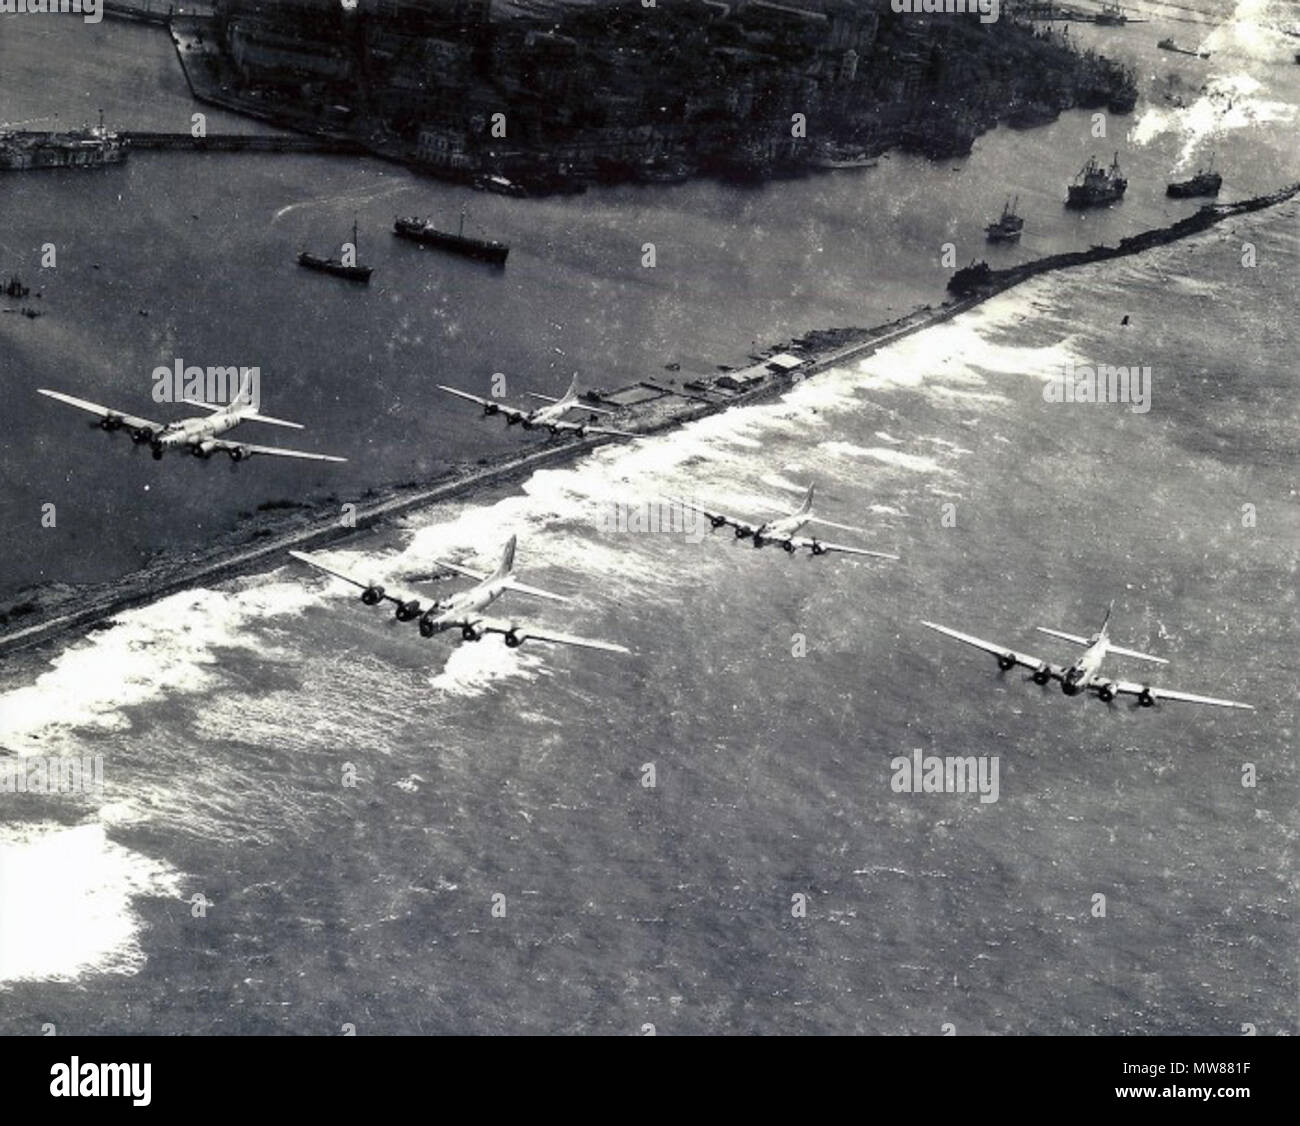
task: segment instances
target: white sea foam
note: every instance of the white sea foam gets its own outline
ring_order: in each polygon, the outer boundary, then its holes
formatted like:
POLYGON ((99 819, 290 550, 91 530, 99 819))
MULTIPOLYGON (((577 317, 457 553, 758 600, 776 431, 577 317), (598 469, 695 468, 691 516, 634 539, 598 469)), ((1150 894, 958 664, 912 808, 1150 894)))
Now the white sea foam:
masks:
POLYGON ((0 695, 0 742, 18 753, 52 753, 63 744, 74 754, 79 745, 71 738, 74 729, 127 730, 132 724, 123 709, 169 694, 202 691, 218 683, 216 647, 253 647, 256 643, 242 631, 245 624, 276 615, 293 613, 311 603, 313 597, 297 584, 262 581, 243 582, 238 589, 224 592, 204 589, 183 592, 117 616, 114 629, 96 632, 59 654, 33 684, 0 695))
POLYGON ((910 454, 888 447, 862 447, 846 442, 837 441, 822 443, 819 448, 830 454, 849 457, 872 459, 894 468, 923 473, 940 472, 949 472, 934 459, 910 454))
POLYGON ((101 824, 68 827, 49 823, 13 825, 0 824, 0 983, 24 980, 72 980, 87 973, 134 974, 145 962, 137 940, 140 925, 131 900, 138 896, 179 896, 178 874, 172 869, 108 840, 101 824))

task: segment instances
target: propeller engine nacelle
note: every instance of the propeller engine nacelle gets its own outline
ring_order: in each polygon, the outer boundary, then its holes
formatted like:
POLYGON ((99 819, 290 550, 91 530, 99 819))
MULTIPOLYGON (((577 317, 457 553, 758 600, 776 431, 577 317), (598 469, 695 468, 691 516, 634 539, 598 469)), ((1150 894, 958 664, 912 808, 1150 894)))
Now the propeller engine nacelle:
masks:
POLYGON ((715 530, 722 527, 726 524, 726 519, 721 516, 712 516, 710 520, 711 529, 715 530))
POLYGON ((744 539, 749 537, 752 533, 747 529, 743 527, 735 527, 735 535, 737 539, 744 539))
POLYGON ((1150 686, 1143 686, 1137 697, 1138 704, 1143 707, 1151 707, 1155 705, 1156 700, 1151 690, 1150 686))
POLYGON ((1008 671, 1015 667, 1016 661, 1014 654, 1010 652, 998 655, 997 660, 998 666, 1001 671, 1008 671))
POLYGON ((519 633, 516 626, 504 634, 504 641, 506 646, 510 648, 517 648, 522 645, 526 636, 519 633))
POLYGON ((462 639, 466 641, 480 641, 483 635, 482 632, 472 625, 468 625, 462 626, 462 639))
POLYGON ((525 418, 520 420, 522 427, 526 430, 530 431, 534 429, 536 424, 530 420, 525 418))
POLYGON ((107 432, 112 432, 121 429, 124 424, 122 418, 118 416, 110 414, 101 419, 98 425, 103 430, 107 432))
POLYGON ((782 542, 782 548, 789 554, 794 554, 797 550, 795 545, 792 540, 786 540, 782 542))
POLYGON ((134 443, 140 444, 152 441, 154 436, 152 431, 148 428, 139 428, 131 430, 131 437, 134 443))
POLYGON ((1044 663, 1039 665, 1034 671, 1031 676, 1032 681, 1041 686, 1046 685, 1051 681, 1051 670, 1049 665, 1044 663))
POLYGON ((811 551, 814 556, 819 556, 827 553, 827 549, 817 541, 814 539, 811 545, 811 551))
POLYGON ((374 606, 379 604, 383 598, 385 589, 381 586, 373 585, 365 588, 360 596, 361 601, 368 606, 374 606))
POLYGON ((234 446, 227 450, 230 457, 233 462, 240 462, 247 459, 250 455, 249 451, 245 447, 239 446, 234 446))
POLYGON ((499 406, 494 403, 484 404, 483 410, 484 416, 490 416, 498 414, 500 410, 499 406))
POLYGON ((432 638, 437 632, 431 610, 420 617, 419 626, 419 631, 422 637, 428 638, 432 638))
POLYGON ((1112 682, 1107 681, 1099 685, 1098 691, 1098 695, 1101 700, 1106 703, 1111 703, 1116 697, 1116 692, 1112 682))
POLYGON ((397 620, 404 622, 413 620, 420 616, 421 612, 421 604, 416 600, 412 600, 407 602, 401 603, 397 606, 395 613, 397 620))
POLYGON ((759 532, 754 532, 752 538, 753 545, 756 549, 763 547, 767 541, 764 538, 759 532))
POLYGON ((216 447, 214 441, 206 440, 191 445, 190 450, 193 456, 203 459, 209 459, 216 447))

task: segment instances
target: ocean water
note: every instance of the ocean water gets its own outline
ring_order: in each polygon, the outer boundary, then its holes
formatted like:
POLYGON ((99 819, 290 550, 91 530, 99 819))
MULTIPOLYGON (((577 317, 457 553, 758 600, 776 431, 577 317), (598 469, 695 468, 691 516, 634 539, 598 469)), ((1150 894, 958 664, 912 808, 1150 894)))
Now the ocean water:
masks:
MULTIPOLYGON (((0 803, 0 1028, 7 1032, 300 1033, 520 1032, 677 1033, 1016 1033, 1295 1033, 1296 452, 1294 288, 1300 259, 1295 201, 1137 258, 1038 279, 951 321, 802 384, 774 403, 729 411, 660 437, 613 446, 472 500, 432 507, 329 554, 370 579, 415 583, 442 557, 487 567, 512 533, 523 579, 572 598, 571 606, 508 595, 502 613, 629 646, 630 655, 429 640, 295 563, 122 614, 111 628, 8 661, 0 688, 0 744, 16 755, 103 755, 105 792, 81 798, 7 795, 0 803), (919 627, 926 617, 1059 661, 1071 647, 1034 632, 1035 624, 1090 634, 1113 597, 1116 642, 1170 658, 1155 683, 1253 702, 1254 713, 1067 699, 919 627), (810 480, 836 538, 901 554, 899 563, 757 551, 732 536, 610 531, 616 511, 674 494, 755 517, 795 503, 810 480), (998 755, 1000 796, 895 794, 889 762, 918 748, 932 755, 998 755), (1152 407, 1046 403, 1041 387, 1068 362, 1150 366, 1152 407)), ((1266 162, 1290 118, 1214 138, 1257 148, 1252 191, 1288 178, 1266 162)), ((790 278, 753 268, 775 302, 790 278)))
MULTIPOLYGON (((1300 151, 1294 143, 1300 76, 1289 38, 1267 28, 1283 8, 1215 31, 1215 57, 1195 60, 1155 49, 1160 34, 1193 39, 1185 14, 1123 33, 1076 27, 1080 40, 1135 58, 1147 98, 1133 115, 1105 120, 1105 138, 1082 110, 1037 131, 997 130, 980 138, 970 158, 935 163, 894 154, 871 170, 822 175, 745 190, 714 183, 593 190, 582 196, 518 201, 433 182, 381 162, 294 155, 139 153, 112 170, 9 176, 0 181, 0 272, 16 271, 42 293, 40 320, 0 314, 0 375, 6 383, 6 441, 0 448, 0 526, 22 535, 23 551, 4 551, 0 598, 34 582, 102 582, 137 568, 157 549, 202 546, 267 500, 358 500, 369 488, 433 476, 449 465, 518 446, 518 434, 480 423, 473 409, 434 390, 436 382, 486 390, 493 372, 506 373, 510 392, 558 393, 577 370, 586 386, 611 388, 642 378, 686 378, 816 327, 877 324, 942 297, 952 267, 980 256, 998 264, 1114 240, 1194 212, 1199 201, 1168 200, 1163 185, 1213 154, 1225 177, 1222 199, 1243 198, 1300 179, 1300 151), (179 360, 202 366, 258 366, 267 412, 304 423, 301 446, 348 457, 347 465, 149 459, 147 452, 94 431, 78 413, 33 393, 50 387, 161 419, 184 413, 152 402, 153 370, 179 360), (394 215, 421 214, 453 223, 464 206, 469 226, 513 245, 505 271, 413 247, 389 234, 394 215), (1131 185, 1121 206, 1081 214, 1062 207, 1066 185, 1089 156, 1118 150, 1131 185), (364 289, 300 269, 294 258, 304 244, 322 253, 350 235, 353 218, 374 280, 364 289), (1018 247, 988 247, 982 228, 1016 194, 1027 225, 1018 247), (1189 107, 1174 114, 1160 95, 1168 75, 1178 76, 1189 107), (41 246, 57 247, 57 268, 39 269, 41 246), (57 509, 57 532, 40 526, 45 504, 57 509), (655 244, 657 266, 641 267, 644 244, 655 244)), ((0 121, 81 122, 100 106, 116 128, 187 129, 194 110, 166 34, 155 27, 33 18, 0 26, 0 121)), ((257 125, 217 112, 207 122, 212 133, 257 125)), ((286 433, 252 424, 249 441, 283 441, 286 433)))

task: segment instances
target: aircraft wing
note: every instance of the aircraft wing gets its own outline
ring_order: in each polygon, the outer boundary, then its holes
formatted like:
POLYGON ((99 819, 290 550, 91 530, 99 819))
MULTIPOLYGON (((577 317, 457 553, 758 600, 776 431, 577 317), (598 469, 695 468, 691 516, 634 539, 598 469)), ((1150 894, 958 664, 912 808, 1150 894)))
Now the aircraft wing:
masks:
POLYGON ((490 399, 444 385, 436 385, 439 389, 455 396, 482 406, 494 408, 498 412, 509 417, 524 417, 528 413, 517 408, 504 405, 495 400, 490 399))
POLYGON ((1111 686, 1116 693, 1140 696, 1146 691, 1153 700, 1167 700, 1196 703, 1231 708, 1254 710, 1252 705, 1223 699, 1141 685, 1133 682, 1121 681, 1112 681, 1111 686))
POLYGON ((665 497, 666 500, 702 514, 720 526, 724 525, 743 530, 750 534, 757 530, 758 526, 702 507, 682 499, 673 497, 665 497))
POLYGON ((441 390, 458 397, 485 406, 494 405, 491 400, 454 388, 444 385, 435 385, 441 390))
POLYGON ((998 657, 1000 664, 1010 660, 1011 665, 1018 665, 1037 671, 1045 667, 1050 670, 1053 677, 1059 678, 1059 670, 1049 664, 1034 656, 1012 650, 959 631, 927 621, 921 621, 922 625, 998 657))
POLYGON ((584 434, 590 434, 626 437, 637 437, 634 433, 611 428, 595 426, 561 420, 550 424, 559 430, 574 431, 584 434))
POLYGON ((98 404, 59 392, 45 389, 38 389, 38 393, 96 415, 103 419, 115 419, 131 429, 146 429, 156 432, 164 430, 164 424, 104 407, 98 404))
POLYGON ((219 438, 206 439, 214 448, 225 451, 240 451, 243 457, 262 455, 328 462, 346 462, 347 458, 297 450, 224 440, 219 438))
POLYGON ((571 599, 512 579, 509 584, 509 588, 518 592, 554 601, 565 603, 571 602, 571 599))
POLYGON ((559 644, 610 652, 627 654, 631 651, 618 644, 575 636, 503 620, 480 618, 471 623, 484 632, 499 633, 514 637, 521 643, 527 640, 534 640, 554 644, 559 644))
MULTIPOLYGON (((599 414, 611 414, 616 412, 610 409, 594 406, 581 400, 569 404, 568 409, 575 410, 585 410, 599 414)), ((529 396, 553 404, 561 402, 558 398, 535 392, 524 392, 529 396)))
MULTIPOLYGON (((322 562, 310 554, 290 549, 287 553, 294 558, 332 576, 343 580, 361 589, 368 589, 372 584, 360 580, 346 573, 336 569, 322 562)), ((427 601, 436 606, 436 600, 430 600, 425 596, 381 584, 383 588, 382 598, 398 604, 404 604, 414 601, 422 604, 427 601)))
POLYGON ((477 572, 464 567, 460 565, 442 560, 433 560, 434 565, 481 582, 492 576, 487 573, 477 572))
POLYGON ((795 536, 790 540, 796 548, 805 548, 814 549, 814 546, 822 551, 832 551, 855 555, 888 559, 897 561, 900 557, 895 554, 881 552, 850 546, 834 544, 807 537, 795 536))

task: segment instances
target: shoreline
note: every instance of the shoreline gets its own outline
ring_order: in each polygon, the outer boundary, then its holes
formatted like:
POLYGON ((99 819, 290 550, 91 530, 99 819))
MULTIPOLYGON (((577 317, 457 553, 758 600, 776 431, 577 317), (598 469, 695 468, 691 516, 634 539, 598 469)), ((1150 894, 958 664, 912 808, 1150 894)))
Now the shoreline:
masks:
MULTIPOLYGON (((461 463, 434 479, 372 488, 353 500, 356 518, 345 526, 338 512, 345 500, 335 495, 314 501, 270 500, 204 548, 181 553, 161 553, 131 573, 96 585, 43 584, 18 591, 0 614, 0 658, 54 641, 75 630, 112 628, 111 617, 193 587, 266 571, 290 549, 318 549, 424 506, 505 485, 544 465, 569 463, 596 446, 619 440, 602 435, 548 442, 544 447, 461 463)), ((773 399, 807 378, 950 319, 1031 278, 1080 265, 1134 255, 1197 234, 1228 218, 1274 206, 1300 193, 1300 182, 1269 194, 1229 204, 1210 204, 1188 218, 1120 240, 1120 245, 1051 256, 1002 270, 966 266, 948 282, 953 295, 938 306, 924 305, 899 318, 873 327, 820 330, 768 349, 751 366, 667 387, 661 378, 645 378, 614 390, 587 393, 586 400, 617 408, 617 425, 642 437, 662 433, 704 416, 773 399)))

